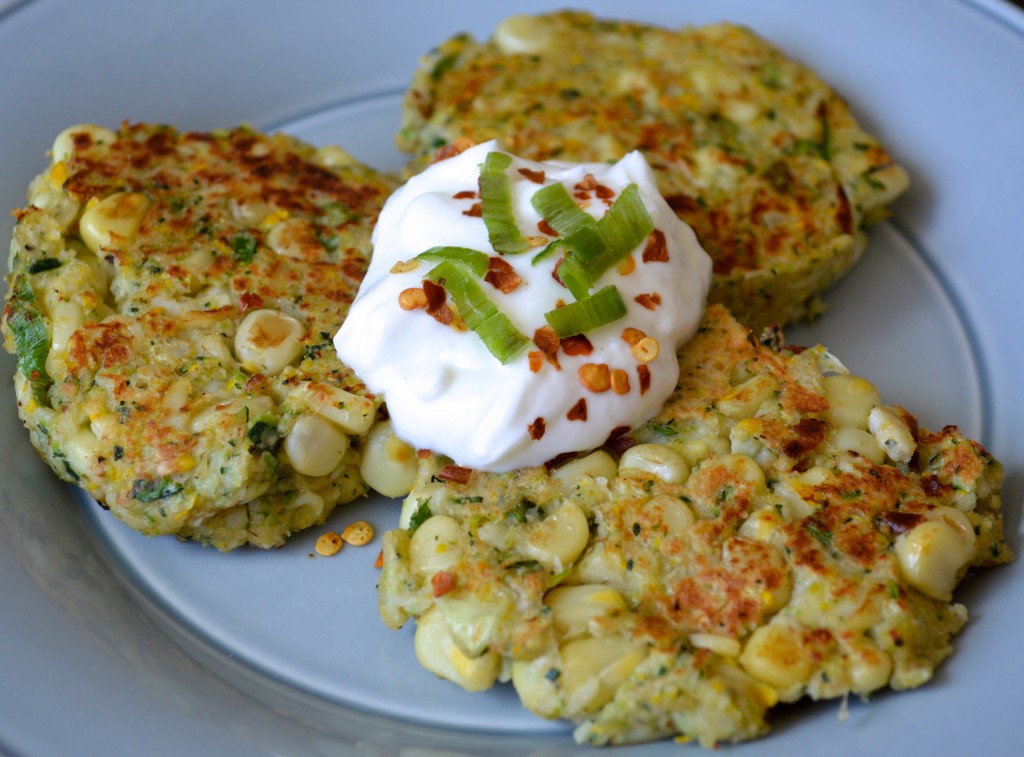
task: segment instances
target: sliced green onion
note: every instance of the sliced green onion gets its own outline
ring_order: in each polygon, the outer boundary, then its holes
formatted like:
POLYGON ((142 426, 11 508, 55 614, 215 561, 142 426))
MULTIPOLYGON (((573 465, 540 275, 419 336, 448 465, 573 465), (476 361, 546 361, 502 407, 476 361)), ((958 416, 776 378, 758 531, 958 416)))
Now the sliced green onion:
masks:
POLYGON ((554 230, 564 237, 570 236, 580 228, 585 226, 596 227, 597 221, 590 215, 580 209, 563 184, 557 183, 545 187, 537 191, 531 198, 531 203, 534 208, 554 230))
POLYGON ((528 244, 519 229, 514 217, 511 194, 511 183, 506 172, 512 161, 512 157, 504 153, 492 152, 487 155, 481 171, 479 182, 482 218, 488 231, 489 240, 494 250, 500 254, 518 254, 529 250, 528 244))
POLYGON ((559 248, 564 246, 562 239, 556 239, 548 244, 539 252, 531 258, 531 266, 535 265, 550 256, 559 248))
POLYGON ((18 371, 29 381, 35 401, 41 406, 51 407, 48 390, 52 383, 45 366, 50 347, 50 340, 45 322, 36 305, 36 298, 28 281, 22 276, 16 276, 12 284, 12 295, 9 300, 6 316, 7 323, 13 335, 18 371))
POLYGON ((526 349, 530 342, 494 304, 487 296, 481 287, 465 268, 452 261, 446 261, 438 264, 427 274, 427 278, 436 283, 444 282, 443 286, 454 303, 467 326, 477 334, 491 353, 503 364, 509 363, 526 349))
POLYGON ((563 242, 571 249, 565 261, 559 268, 559 277, 577 300, 584 299, 591 288, 606 271, 622 260, 646 238, 655 227, 641 199, 636 184, 630 184, 625 187, 608 211, 596 224, 597 244, 588 237, 592 232, 588 226, 581 227, 563 242))
POLYGON ((545 319, 559 337, 563 338, 587 332, 626 316, 626 307, 618 290, 613 284, 603 288, 590 297, 557 308, 545 314, 545 319))
POLYGON ((636 184, 629 184, 623 190, 604 216, 598 222, 599 230, 607 248, 621 259, 645 240, 654 229, 654 224, 641 198, 636 184))
POLYGON ((452 261, 460 263, 468 267, 479 277, 485 276, 489 266, 489 257, 486 253, 469 248, 450 246, 437 246, 429 249, 415 256, 419 259, 436 262, 452 261))

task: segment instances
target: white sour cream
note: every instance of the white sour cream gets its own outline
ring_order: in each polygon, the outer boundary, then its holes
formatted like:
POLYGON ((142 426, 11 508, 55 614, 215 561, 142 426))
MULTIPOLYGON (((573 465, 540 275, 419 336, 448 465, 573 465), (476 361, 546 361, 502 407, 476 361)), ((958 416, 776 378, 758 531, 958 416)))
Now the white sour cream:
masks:
MULTIPOLYGON (((617 194, 634 182, 656 228, 665 234, 667 261, 643 261, 644 242, 631 253, 631 261, 606 271, 591 291, 614 283, 627 307, 626 317, 585 333, 594 350, 587 356, 556 353, 559 367, 526 352, 504 366, 474 332, 443 325, 423 309, 405 310, 398 303, 403 290, 420 288, 433 262, 420 261, 411 271, 395 266, 434 246, 460 246, 495 255, 483 219, 473 213, 481 167, 488 153, 501 150, 490 141, 435 164, 411 179, 387 200, 373 234, 374 251, 369 270, 335 342, 339 358, 354 369, 371 391, 384 396, 396 435, 415 447, 446 455, 462 466, 491 472, 542 464, 564 453, 590 450, 603 444, 614 429, 640 425, 658 412, 678 382, 677 348, 694 334, 703 312, 712 266, 690 227, 680 221, 658 192, 651 169, 637 151, 615 164, 538 163, 515 158, 508 171, 517 226, 525 237, 543 237, 530 197, 544 185, 562 182, 573 196, 593 182, 617 194), (582 383, 578 373, 583 364, 606 365, 629 390, 593 392, 582 383), (638 358, 622 333, 629 327, 657 340, 659 356, 647 363, 638 358), (586 420, 579 420, 580 399, 586 404, 586 420)), ((523 281, 507 295, 481 280, 486 294, 527 339, 546 324, 544 313, 575 298, 551 275, 560 255, 530 264, 541 245, 523 254, 502 256, 523 281)), ((579 204, 596 219, 604 215, 610 203, 589 190, 579 204)))

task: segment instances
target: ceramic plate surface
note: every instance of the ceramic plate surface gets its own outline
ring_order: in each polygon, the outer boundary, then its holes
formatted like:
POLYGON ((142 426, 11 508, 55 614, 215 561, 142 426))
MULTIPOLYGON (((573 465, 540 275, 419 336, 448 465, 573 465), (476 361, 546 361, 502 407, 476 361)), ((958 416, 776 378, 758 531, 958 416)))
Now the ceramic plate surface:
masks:
MULTIPOLYGON (((3 381, 0 413, 0 752, 14 755, 89 754, 408 754, 581 755, 566 724, 541 721, 521 708, 510 685, 472 696, 420 669, 412 652, 412 628, 388 631, 377 618, 373 562, 380 547, 347 548, 334 558, 311 557, 318 528, 273 551, 240 550, 227 555, 170 539, 148 539, 126 529, 87 497, 56 480, 33 451, 17 417, 11 382, 3 381)), ((747 24, 820 72, 912 175, 913 187, 895 206, 894 218, 874 228, 866 257, 830 294, 827 316, 814 325, 788 329, 791 342, 826 344, 853 371, 876 382, 886 399, 910 408, 928 428, 955 422, 1005 464, 1004 511, 1011 544, 1020 553, 1024 466, 1024 404, 1021 400, 1024 255, 1022 224, 1024 13, 997 0, 867 0, 857 3, 639 0, 628 7, 610 2, 578 3, 594 12, 676 26, 731 20, 747 24)), ((189 129, 212 129, 242 122, 345 148, 376 168, 398 169, 403 159, 393 146, 401 98, 419 54, 459 30, 484 38, 511 8, 482 3, 200 2, 135 3, 38 0, 0 4, 0 208, 18 208, 55 135, 68 124, 156 120, 189 129)), ((851 702, 844 720, 837 701, 778 709, 768 737, 728 750, 757 755, 1016 754, 1024 689, 1019 638, 1024 621, 1024 566, 1019 562, 971 577, 957 595, 972 615, 953 656, 924 688, 851 702)), ((336 511, 328 528, 366 518, 381 532, 397 523, 399 502, 375 498, 336 511)), ((699 749, 665 742, 613 754, 700 754, 699 749)), ((536 11, 559 6, 551 2, 521 2, 513 10, 536 11)), ((13 219, 0 218, 0 236, 10 238, 13 219)), ((0 374, 11 376, 15 361, 4 354, 0 374)))

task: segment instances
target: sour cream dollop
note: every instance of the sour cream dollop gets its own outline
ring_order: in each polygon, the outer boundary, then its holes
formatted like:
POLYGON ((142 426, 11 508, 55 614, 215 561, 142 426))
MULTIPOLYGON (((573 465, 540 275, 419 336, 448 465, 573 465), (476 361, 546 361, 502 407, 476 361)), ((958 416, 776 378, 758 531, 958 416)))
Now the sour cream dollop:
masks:
POLYGON ((634 151, 615 164, 538 163, 514 157, 508 170, 515 223, 535 247, 525 253, 500 255, 492 248, 485 223, 479 214, 478 180, 488 152, 502 152, 495 142, 487 142, 436 163, 408 181, 387 200, 372 237, 374 249, 369 269, 346 319, 334 340, 339 358, 353 368, 372 392, 383 394, 396 435, 415 447, 440 453, 469 468, 496 472, 543 464, 562 454, 600 447, 615 429, 640 425, 658 412, 678 381, 677 348, 692 336, 700 321, 711 276, 711 263, 689 226, 678 219, 658 191, 652 172, 642 155, 634 151), (562 252, 534 262, 534 258, 554 234, 531 204, 531 198, 542 186, 561 182, 583 210, 599 220, 626 186, 634 183, 656 229, 619 264, 608 269, 592 286, 593 293, 610 284, 617 287, 627 308, 625 317, 584 333, 593 350, 588 354, 566 354, 564 346, 550 357, 535 343, 506 365, 493 355, 475 332, 443 324, 422 308, 404 309, 400 303, 403 291, 422 289, 425 276, 436 263, 413 259, 431 247, 450 246, 474 249, 508 262, 522 282, 507 294, 480 280, 484 293, 528 340, 547 324, 543 314, 575 299, 553 274, 562 252), (612 386, 598 392, 606 366, 612 386), (649 339, 637 348, 638 337, 649 339))

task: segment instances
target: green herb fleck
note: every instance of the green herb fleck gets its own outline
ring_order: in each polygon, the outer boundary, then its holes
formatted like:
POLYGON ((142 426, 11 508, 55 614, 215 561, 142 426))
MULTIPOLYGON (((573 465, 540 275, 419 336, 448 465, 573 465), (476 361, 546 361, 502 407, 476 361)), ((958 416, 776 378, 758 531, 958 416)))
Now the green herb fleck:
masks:
POLYGON ((144 478, 134 480, 130 493, 133 499, 146 503, 152 502, 175 495, 183 489, 183 485, 167 478, 157 480, 144 478))
POLYGON ((255 238, 249 233, 244 232, 234 235, 231 241, 231 245, 234 251, 236 258, 243 263, 249 263, 253 260, 257 250, 257 243, 255 238))
POLYGON ((410 535, 416 531, 424 522, 432 516, 432 512, 429 505, 429 499, 424 498, 418 500, 417 507, 410 518, 408 529, 410 535))
POLYGON ((62 266, 62 262, 58 258, 47 257, 32 263, 28 268, 28 274, 34 274, 55 269, 62 266))

